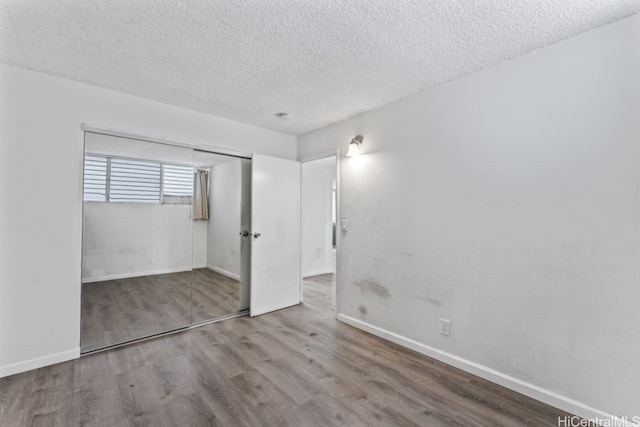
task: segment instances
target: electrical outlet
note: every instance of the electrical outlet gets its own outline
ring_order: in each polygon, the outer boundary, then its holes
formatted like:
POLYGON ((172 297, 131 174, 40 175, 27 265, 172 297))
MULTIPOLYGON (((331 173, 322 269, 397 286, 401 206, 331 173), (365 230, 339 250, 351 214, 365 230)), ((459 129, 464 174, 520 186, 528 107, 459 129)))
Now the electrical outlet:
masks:
POLYGON ((444 336, 450 336, 450 320, 440 318, 440 334, 444 336))

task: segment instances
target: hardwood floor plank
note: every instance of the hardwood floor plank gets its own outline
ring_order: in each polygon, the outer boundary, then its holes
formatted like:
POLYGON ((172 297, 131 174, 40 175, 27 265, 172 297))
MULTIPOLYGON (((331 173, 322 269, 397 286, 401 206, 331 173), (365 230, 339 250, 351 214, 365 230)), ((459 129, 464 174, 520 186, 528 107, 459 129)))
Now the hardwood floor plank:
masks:
POLYGON ((194 393, 186 397, 177 399, 168 403, 165 408, 166 418, 170 426, 182 426, 186 425, 197 426, 224 426, 223 421, 204 404, 198 394, 194 393))
MULTIPOLYGON (((38 425, 57 426, 371 426, 456 426, 473 427, 496 426, 556 426, 558 416, 568 415, 561 411, 412 351, 336 321, 334 311, 334 286, 331 274, 305 279, 305 304, 255 318, 237 318, 89 356, 76 360, 0 379, 0 425, 15 427, 38 425)), ((132 309, 144 307, 144 303, 132 295, 122 305, 132 309)))
POLYGON ((240 282, 207 268, 202 268, 187 272, 171 273, 82 284, 82 312, 81 345, 83 352, 132 340, 239 312, 240 304, 240 282))

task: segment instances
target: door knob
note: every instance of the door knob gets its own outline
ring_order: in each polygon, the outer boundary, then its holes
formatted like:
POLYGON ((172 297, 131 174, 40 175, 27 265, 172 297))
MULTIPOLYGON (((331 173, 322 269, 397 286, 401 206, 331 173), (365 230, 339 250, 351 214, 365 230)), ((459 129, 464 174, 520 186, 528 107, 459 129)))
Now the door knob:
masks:
POLYGON ((249 232, 245 230, 245 231, 240 232, 239 234, 244 237, 250 236, 249 235, 250 233, 249 232))
POLYGON ((253 237, 256 238, 260 237, 262 235, 259 233, 255 232, 254 234, 253 232, 253 237))

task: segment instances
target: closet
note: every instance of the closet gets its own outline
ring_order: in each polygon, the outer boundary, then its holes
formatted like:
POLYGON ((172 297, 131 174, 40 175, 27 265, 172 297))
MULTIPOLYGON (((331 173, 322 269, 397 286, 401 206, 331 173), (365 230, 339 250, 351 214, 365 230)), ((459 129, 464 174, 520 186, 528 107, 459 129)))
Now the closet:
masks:
POLYGON ((81 352, 87 353, 133 342, 149 337, 248 314, 253 316, 297 304, 301 301, 300 258, 300 167, 298 162, 265 156, 210 149, 194 145, 115 132, 85 128, 84 185, 83 196, 82 310, 81 352))

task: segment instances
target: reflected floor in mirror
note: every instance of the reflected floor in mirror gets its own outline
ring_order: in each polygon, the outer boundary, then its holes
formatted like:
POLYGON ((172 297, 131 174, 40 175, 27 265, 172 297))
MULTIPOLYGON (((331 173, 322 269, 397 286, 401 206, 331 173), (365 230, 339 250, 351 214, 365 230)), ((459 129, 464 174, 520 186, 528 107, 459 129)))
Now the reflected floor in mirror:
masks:
POLYGON ((192 297, 193 301, 192 312, 192 323, 195 323, 236 313, 240 310, 240 282, 207 268, 202 268, 193 270, 192 287, 192 297))
POLYGON ((193 271, 128 278, 83 284, 82 293, 82 330, 81 343, 83 352, 187 326, 193 323, 233 314, 239 312, 239 282, 207 268, 202 268, 193 271))

